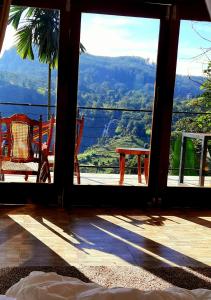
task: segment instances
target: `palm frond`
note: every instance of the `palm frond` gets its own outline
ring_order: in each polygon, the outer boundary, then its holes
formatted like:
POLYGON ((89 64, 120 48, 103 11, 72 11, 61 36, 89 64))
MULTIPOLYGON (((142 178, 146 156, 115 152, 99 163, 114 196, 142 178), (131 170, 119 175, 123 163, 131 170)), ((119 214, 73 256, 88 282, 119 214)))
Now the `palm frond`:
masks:
POLYGON ((86 49, 82 43, 80 43, 80 53, 85 53, 86 51, 86 49))
MULTIPOLYGON (((51 67, 54 68, 58 66, 58 60, 59 38, 59 26, 60 22, 59 17, 59 10, 52 10, 37 8, 33 8, 13 6, 11 10, 9 21, 17 31, 16 36, 16 40, 17 48, 18 52, 22 58, 34 59, 33 48, 33 44, 37 47, 38 51, 38 55, 40 62, 50 64, 51 67), (24 20, 23 24, 19 24, 22 17, 24 20)), ((80 53, 86 52, 86 49, 81 42, 80 45, 80 53)))
POLYGON ((24 27, 22 27, 16 34, 16 41, 17 51, 20 56, 24 59, 28 58, 29 59, 34 60, 34 55, 32 45, 32 31, 30 27, 28 26, 24 27))
MULTIPOLYGON (((49 65, 49 77, 48 79, 50 83, 51 78, 51 74, 50 70, 58 67, 59 39, 59 32, 60 20, 59 11, 57 10, 44 9, 13 6, 11 9, 8 23, 12 25, 17 31, 16 36, 16 44, 18 53, 23 59, 27 58, 33 60, 34 56, 33 48, 36 48, 38 52, 38 57, 40 62, 45 63, 49 65)), ((87 51, 81 42, 79 48, 80 53, 87 51)), ((48 93, 48 105, 51 101, 51 91, 49 88, 48 93)), ((50 111, 50 104, 48 110, 48 116, 50 111)))
POLYGON ((12 6, 10 10, 9 18, 8 20, 8 24, 10 24, 17 30, 19 26, 21 17, 24 12, 25 11, 29 8, 25 6, 20 7, 18 6, 12 6))
POLYGON ((36 10, 39 8, 29 7, 26 13, 25 19, 29 18, 33 18, 36 13, 36 10))

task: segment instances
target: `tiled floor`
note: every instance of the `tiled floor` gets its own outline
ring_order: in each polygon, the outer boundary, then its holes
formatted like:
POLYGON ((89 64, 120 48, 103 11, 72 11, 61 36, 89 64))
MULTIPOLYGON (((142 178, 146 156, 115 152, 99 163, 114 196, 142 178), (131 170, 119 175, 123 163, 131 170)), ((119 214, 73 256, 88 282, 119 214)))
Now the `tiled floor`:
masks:
MULTIPOLYGON (((81 173, 81 184, 84 185, 119 185, 119 174, 111 174, 91 173, 81 173)), ((199 187, 199 177, 195 176, 185 176, 184 179, 184 183, 179 185, 178 180, 178 176, 174 176, 170 175, 168 177, 168 186, 182 186, 199 187)), ((126 174, 125 176, 124 185, 129 186, 146 186, 146 184, 144 176, 142 174, 142 183, 138 183, 138 180, 137 175, 130 174, 126 174)), ((8 182, 25 182, 24 177, 23 175, 5 175, 5 181, 8 182)), ((205 177, 205 187, 211 187, 211 176, 207 177, 209 176, 205 177)), ((36 182, 36 177, 34 176, 29 176, 28 182, 36 182)), ((76 185, 76 178, 74 178, 75 183, 76 185)), ((53 177, 53 172, 52 174, 52 179, 53 177)))

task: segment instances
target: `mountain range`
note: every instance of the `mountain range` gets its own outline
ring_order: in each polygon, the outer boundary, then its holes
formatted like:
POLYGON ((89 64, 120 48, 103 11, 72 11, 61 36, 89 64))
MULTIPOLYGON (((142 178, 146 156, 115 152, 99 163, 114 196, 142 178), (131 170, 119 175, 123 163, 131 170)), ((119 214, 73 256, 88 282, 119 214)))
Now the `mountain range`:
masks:
MULTIPOLYGON (((156 65, 143 58, 126 56, 116 57, 107 57, 90 55, 86 53, 81 55, 79 65, 78 106, 95 108, 136 109, 146 109, 151 110, 153 101, 155 76, 156 74, 156 65)), ((16 112, 22 112, 34 117, 43 114, 44 118, 47 117, 47 108, 29 106, 47 104, 47 89, 48 65, 40 63, 36 55, 34 61, 24 60, 19 57, 15 48, 11 48, 4 53, 0 60, 0 112, 4 115, 10 115, 16 112), (16 103, 25 104, 25 106, 11 106, 6 103, 16 103)), ((146 120, 146 115, 142 121, 134 122, 135 114, 132 118, 126 112, 119 114, 117 112, 90 110, 82 110, 86 115, 86 125, 83 144, 84 148, 97 143, 101 137, 113 137, 119 132, 130 132, 143 139, 149 129, 149 125, 151 121, 151 116, 146 120), (90 137, 85 140, 86 136, 90 137)), ((175 86, 175 103, 181 103, 185 100, 198 96, 201 92, 198 82, 202 81, 203 77, 193 77, 192 80, 187 76, 177 75, 175 86)), ((57 76, 57 70, 52 70, 52 104, 56 104, 57 76)))
MULTIPOLYGON (((88 54, 82 54, 80 57, 79 72, 79 93, 83 94, 93 92, 98 94, 102 94, 103 98, 108 94, 112 94, 114 97, 113 101, 121 101, 123 97, 128 95, 133 91, 138 92, 144 95, 153 95, 155 78, 156 66, 154 63, 150 63, 149 60, 138 57, 123 56, 119 57, 110 57, 96 56, 88 54)), ((39 62, 36 55, 34 61, 21 59, 17 53, 15 48, 11 48, 4 53, 0 60, 0 102, 8 101, 12 102, 19 101, 28 102, 34 104, 44 104, 47 99, 47 65, 39 62)), ((177 75, 175 87, 175 98, 182 99, 191 98, 197 96, 200 92, 197 82, 201 82, 201 77, 193 77, 193 81, 187 76, 177 75)), ((57 71, 53 70, 52 74, 53 90, 53 96, 55 102, 56 88, 56 83, 57 71)), ((79 98, 79 105, 86 104, 83 97, 79 98)))

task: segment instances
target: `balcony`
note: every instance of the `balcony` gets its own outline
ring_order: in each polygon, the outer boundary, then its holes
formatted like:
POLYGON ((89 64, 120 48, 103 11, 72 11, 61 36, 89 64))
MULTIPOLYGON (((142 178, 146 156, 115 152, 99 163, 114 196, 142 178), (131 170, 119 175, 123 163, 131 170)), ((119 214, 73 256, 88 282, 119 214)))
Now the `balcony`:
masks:
MULTIPOLYGON (((93 185, 91 186, 100 185, 107 186, 105 185, 115 186, 119 186, 119 176, 120 175, 116 174, 82 173, 81 174, 81 185, 93 185)), ((178 182, 178 176, 169 175, 167 184, 168 186, 177 187, 199 187, 199 180, 198 176, 185 176, 183 184, 179 183, 178 182)), ((137 176, 136 174, 125 174, 125 178, 123 186, 134 186, 145 187, 147 186, 144 179, 144 176, 142 176, 143 181, 141 182, 143 183, 138 183, 137 176)), ((23 183, 25 182, 24 177, 23 175, 5 175, 5 182, 12 182, 23 183)), ((204 187, 211 187, 211 176, 206 176, 205 178, 205 182, 204 187)), ((36 181, 36 177, 32 175, 33 176, 29 176, 27 183, 35 183, 36 181)), ((74 180, 74 184, 77 185, 77 181, 75 177, 74 180)), ((51 175, 53 179, 53 171, 51 175)))
MULTIPOLYGON (((80 151, 78 156, 80 164, 81 174, 81 185, 110 185, 119 186, 119 155, 115 151, 115 147, 141 147, 150 148, 150 128, 152 120, 152 109, 144 109, 140 110, 132 109, 107 108, 79 107, 80 114, 83 114, 85 118, 85 123, 80 151), (143 133, 144 139, 140 138, 135 131, 133 136, 130 131, 134 131, 134 127, 131 125, 131 121, 137 122, 139 130, 143 133)), ((194 187, 199 187, 198 169, 193 170, 186 168, 186 171, 183 184, 178 184, 178 168, 172 168, 170 163, 167 186, 194 187)), ((138 186, 142 187, 146 186, 144 175, 142 173, 142 183, 138 183, 137 168, 137 157, 128 157, 125 174, 124 186, 138 186)), ((16 103, 0 103, 7 107, 5 114, 10 114, 18 108, 22 106, 28 115, 35 118, 38 117, 37 108, 46 118, 46 105, 36 105, 16 103)), ((7 175, 4 182, 25 182, 23 175, 7 175)), ((205 187, 211 187, 211 177, 208 171, 205 178, 205 187)), ((35 176, 29 176, 28 182, 35 182, 35 176)), ((174 113, 178 119, 179 112, 174 113)), ((170 153, 170 161, 172 158, 173 153, 170 153)), ((53 111, 56 106, 52 106, 53 111)), ((191 115, 187 111, 186 115, 191 115)), ((75 179, 73 184, 77 184, 75 179)), ((180 113, 184 115, 185 111, 180 113)), ((53 179, 53 171, 52 176, 53 179)))

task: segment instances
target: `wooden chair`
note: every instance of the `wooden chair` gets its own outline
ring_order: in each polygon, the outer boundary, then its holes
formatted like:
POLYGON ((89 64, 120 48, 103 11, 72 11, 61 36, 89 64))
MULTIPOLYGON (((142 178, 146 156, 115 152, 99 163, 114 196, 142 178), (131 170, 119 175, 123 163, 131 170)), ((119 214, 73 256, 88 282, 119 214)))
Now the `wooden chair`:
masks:
MULTIPOLYGON (((54 149, 52 149, 53 145, 50 144, 52 144, 53 128, 54 130, 55 118, 53 114, 50 119, 47 121, 42 122, 42 152, 48 159, 49 155, 54 154, 54 149)), ((40 128, 36 127, 33 130, 33 142, 36 144, 40 143, 39 142, 39 129, 40 128)), ((47 176, 49 184, 51 182, 50 169, 51 165, 47 158, 46 164, 47 163, 48 165, 47 170, 49 167, 49 172, 47 176)), ((29 180, 28 179, 28 175, 25 175, 25 181, 29 180)))
MULTIPOLYGON (((79 113, 78 116, 76 120, 76 132, 75 143, 74 162, 74 174, 77 178, 77 183, 80 184, 80 170, 78 158, 78 154, 80 149, 81 141, 83 133, 84 123, 84 116, 83 114, 80 118, 79 113)), ((48 155, 48 159, 50 166, 50 168, 52 168, 54 164, 54 146, 53 148, 53 152, 51 151, 47 151, 48 155)))
MULTIPOLYGON (((42 122, 42 149, 43 151, 46 155, 47 156, 53 153, 54 153, 54 149, 52 149, 53 145, 52 144, 53 128, 54 130, 55 118, 53 114, 50 119, 48 121, 42 122)), ((33 139, 35 143, 38 143, 39 135, 38 128, 34 128, 33 133, 33 139)))
POLYGON ((80 184, 80 169, 78 159, 78 154, 80 149, 81 141, 83 133, 84 123, 84 115, 81 115, 83 116, 77 118, 76 121, 76 132, 75 145, 74 162, 74 174, 77 178, 77 183, 80 184))
MULTIPOLYGON (((53 115, 50 120, 42 123, 42 137, 46 136, 47 140, 47 141, 42 144, 42 149, 47 157, 48 157, 49 167, 51 169, 53 168, 54 164, 55 153, 54 152, 54 145, 51 145, 52 143, 53 128, 55 123, 55 118, 53 115)), ((78 116, 76 120, 76 134, 75 143, 74 164, 74 174, 77 178, 77 183, 80 184, 80 170, 78 158, 78 154, 80 149, 81 141, 83 133, 84 123, 84 116, 83 114, 80 118, 79 113, 78 116)), ((36 141, 38 137, 36 130, 34 130, 34 140, 36 141)))
POLYGON ((27 116, 23 114, 15 114, 14 116, 3 118, 0 117, 0 180, 4 181, 4 174, 21 174, 26 176, 31 175, 37 175, 36 182, 45 182, 48 177, 49 179, 49 167, 48 163, 47 158, 44 151, 42 151, 42 117, 38 120, 32 120, 27 116), (35 142, 33 133, 36 128, 39 139, 35 142))

